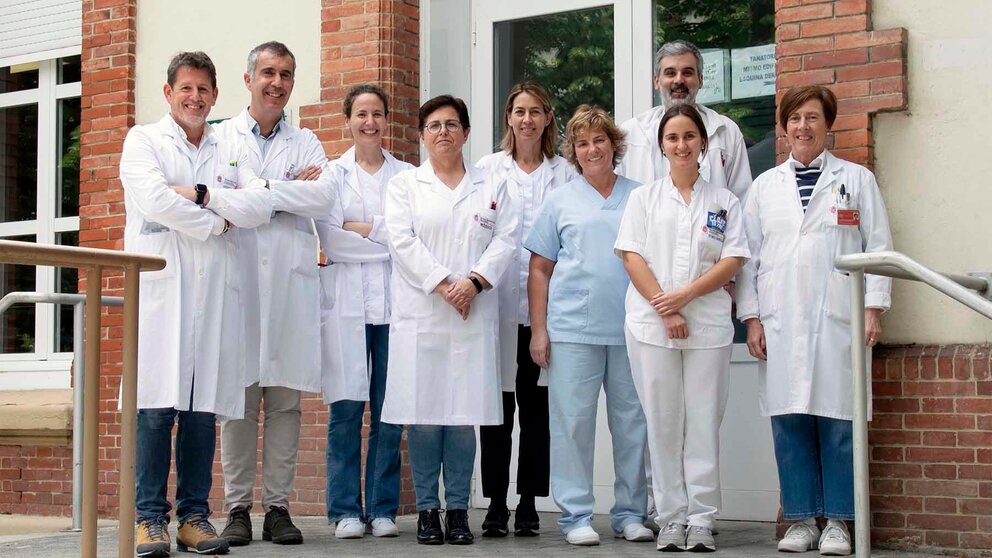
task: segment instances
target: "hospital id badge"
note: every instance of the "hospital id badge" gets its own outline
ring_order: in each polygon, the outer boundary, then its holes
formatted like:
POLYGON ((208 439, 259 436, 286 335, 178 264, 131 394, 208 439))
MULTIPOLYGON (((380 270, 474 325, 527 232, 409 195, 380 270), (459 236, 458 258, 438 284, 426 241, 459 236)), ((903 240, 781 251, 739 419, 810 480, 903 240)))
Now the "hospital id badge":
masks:
POLYGON ((727 221, 727 210, 721 208, 716 211, 707 211, 707 223, 702 229, 709 237, 720 242, 725 241, 725 233, 727 221))
POLYGON ((237 160, 232 160, 227 164, 219 167, 216 179, 218 187, 226 189, 236 189, 239 187, 238 182, 238 177, 237 160))
POLYGON ((860 210, 856 209, 846 209, 838 208, 836 211, 836 224, 839 226, 860 226, 860 210))

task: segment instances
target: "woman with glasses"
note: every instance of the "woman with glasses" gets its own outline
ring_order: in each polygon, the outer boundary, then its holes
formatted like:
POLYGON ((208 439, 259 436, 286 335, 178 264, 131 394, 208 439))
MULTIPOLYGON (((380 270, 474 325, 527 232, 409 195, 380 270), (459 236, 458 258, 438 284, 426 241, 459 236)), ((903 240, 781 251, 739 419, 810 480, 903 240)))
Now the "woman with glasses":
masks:
POLYGON ((501 391, 498 366, 498 297, 495 288, 513 256, 518 217, 504 185, 486 172, 465 163, 461 152, 470 132, 468 109, 462 100, 446 95, 427 101, 419 110, 420 138, 429 156, 420 167, 396 175, 388 185, 385 206, 385 223, 394 267, 392 277, 393 309, 389 338, 389 374, 382 420, 390 424, 408 424, 408 446, 419 515, 417 539, 420 544, 472 544, 467 512, 476 445, 474 425, 502 425, 501 391), (443 465, 446 511, 444 534, 440 524, 438 486, 443 465))
POLYGON ((483 537, 502 537, 508 534, 509 513, 507 503, 515 407, 519 405, 519 441, 516 482, 519 497, 514 520, 514 535, 533 536, 539 531, 539 519, 535 506, 535 497, 549 495, 549 441, 547 377, 540 381, 541 369, 529 355, 531 333, 527 293, 529 254, 522 246, 522 240, 528 233, 546 194, 572 179, 576 174, 573 166, 555 153, 559 135, 550 97, 542 86, 533 82, 522 82, 513 86, 508 94, 504 110, 506 128, 500 151, 483 157, 477 163, 478 167, 489 170, 500 180, 505 180, 508 192, 518 210, 521 224, 512 261, 499 287, 500 311, 500 364, 504 420, 502 425, 480 427, 482 495, 491 499, 483 526, 483 537))

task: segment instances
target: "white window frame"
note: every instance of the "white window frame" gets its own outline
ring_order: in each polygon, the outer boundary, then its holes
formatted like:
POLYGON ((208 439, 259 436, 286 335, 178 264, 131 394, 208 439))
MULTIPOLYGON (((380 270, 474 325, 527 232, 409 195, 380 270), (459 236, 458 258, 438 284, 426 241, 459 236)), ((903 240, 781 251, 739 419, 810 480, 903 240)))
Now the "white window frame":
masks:
MULTIPOLYGON (((38 110, 37 181, 37 198, 36 219, 28 221, 0 222, 0 238, 33 235, 38 244, 55 244, 58 233, 79 231, 79 217, 56 217, 58 148, 59 134, 58 104, 60 100, 81 97, 81 82, 58 84, 58 58, 38 61, 38 88, 0 94, 0 109, 35 104, 38 110)), ((70 384, 71 352, 58 352, 55 339, 57 305, 35 304, 34 353, 0 354, 0 389, 26 389, 67 388, 70 384)), ((51 293, 56 291, 56 268, 38 265, 35 269, 35 290, 41 293, 51 293)), ((78 47, 74 53, 65 53, 66 57, 80 53, 78 47)))

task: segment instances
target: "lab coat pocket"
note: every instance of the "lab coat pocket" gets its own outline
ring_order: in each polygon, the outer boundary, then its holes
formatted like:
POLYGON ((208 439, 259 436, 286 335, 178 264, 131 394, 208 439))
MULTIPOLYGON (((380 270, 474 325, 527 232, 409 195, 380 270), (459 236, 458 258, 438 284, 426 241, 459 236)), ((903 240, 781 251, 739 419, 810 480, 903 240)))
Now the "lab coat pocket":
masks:
POLYGON ((178 257, 178 252, 175 233, 168 230, 158 232, 138 234, 133 244, 127 247, 128 251, 163 256, 166 260, 166 265, 162 270, 143 272, 139 275, 142 282, 173 278, 177 275, 178 257))
POLYGON ((237 161, 221 161, 215 166, 216 182, 215 187, 230 189, 235 189, 239 188, 238 179, 238 174, 237 161))
POLYGON ((496 210, 492 209, 482 209, 474 217, 474 225, 472 228, 472 238, 482 241, 486 246, 492 238, 494 230, 496 217, 496 210))
POLYGON ((321 322, 326 320, 330 311, 335 307, 337 284, 341 278, 339 272, 342 266, 341 264, 330 264, 326 266, 318 268, 318 272, 320 289, 321 322))
POLYGON ((293 237, 293 271, 298 274, 308 277, 317 277, 318 273, 318 255, 316 238, 312 232, 293 229, 291 233, 293 237))
POLYGON ((842 323, 849 324, 851 320, 851 279, 848 275, 835 271, 831 271, 828 278, 826 293, 826 299, 824 302, 827 316, 842 323))
POLYGON ((757 276, 757 291, 759 307, 759 318, 763 323, 767 318, 775 316, 777 312, 777 299, 778 293, 776 293, 773 273, 769 272, 761 273, 757 276))
POLYGON ((588 322, 588 309, 589 289, 558 289, 551 295, 548 306, 548 326, 555 329, 571 331, 584 329, 588 322))

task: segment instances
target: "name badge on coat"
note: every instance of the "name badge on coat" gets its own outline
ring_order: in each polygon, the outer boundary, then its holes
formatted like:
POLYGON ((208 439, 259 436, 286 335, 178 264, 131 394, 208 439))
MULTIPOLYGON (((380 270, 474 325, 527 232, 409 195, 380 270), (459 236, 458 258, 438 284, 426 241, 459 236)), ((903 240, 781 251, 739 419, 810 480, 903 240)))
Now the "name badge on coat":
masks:
POLYGON ((229 189, 239 189, 238 178, 237 160, 232 160, 227 163, 222 165, 218 165, 216 180, 218 187, 229 189))

